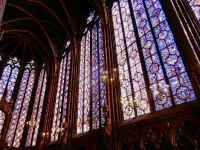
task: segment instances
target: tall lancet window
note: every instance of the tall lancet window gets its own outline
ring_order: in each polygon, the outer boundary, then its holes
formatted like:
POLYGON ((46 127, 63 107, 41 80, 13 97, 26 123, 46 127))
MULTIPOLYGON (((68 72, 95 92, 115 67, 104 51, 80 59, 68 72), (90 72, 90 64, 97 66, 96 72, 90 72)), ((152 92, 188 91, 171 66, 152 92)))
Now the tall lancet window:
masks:
POLYGON ((1 134, 3 127, 5 119, 5 114, 1 109, 0 112, 0 134, 1 134))
POLYGON ((5 91, 6 88, 7 90, 7 94, 6 101, 9 102, 12 95, 13 91, 17 78, 19 71, 20 66, 20 62, 15 56, 14 58, 10 58, 8 61, 6 66, 3 71, 0 81, 0 100, 1 100, 3 95, 5 91))
POLYGON ((154 106, 156 111, 186 102, 191 101, 196 99, 193 88, 189 79, 177 46, 167 21, 159 0, 119 0, 119 2, 115 2, 112 10, 117 56, 121 86, 121 91, 123 114, 125 120, 139 116, 150 112, 150 101, 154 101, 154 106))
MULTIPOLYGON (((186 0, 188 4, 189 4, 195 15, 199 22, 200 24, 200 0, 186 0)), ((183 1, 184 1, 185 0, 183 0, 183 1)))
POLYGON ((80 133, 95 129, 102 127, 104 123, 103 108, 106 103, 106 89, 105 84, 102 78, 105 71, 104 45, 103 32, 100 17, 93 11, 88 18, 83 35, 81 43, 80 69, 79 84, 79 91, 78 106, 77 129, 77 133, 80 133))
POLYGON ((44 104, 44 99, 46 88, 47 75, 45 69, 45 67, 43 66, 41 71, 40 74, 37 89, 33 107, 32 114, 30 122, 30 127, 28 133, 26 144, 26 146, 34 146, 36 145, 38 133, 39 127, 42 112, 43 102, 44 104))
POLYGON ((32 61, 25 66, 25 67, 23 75, 19 89, 18 94, 16 99, 14 108, 8 131, 6 138, 6 142, 8 142, 8 146, 11 147, 19 147, 20 143, 20 139, 22 138, 23 131, 25 126, 25 122, 27 114, 31 96, 34 82, 35 76, 34 66, 34 62, 32 61))
MULTIPOLYGON (((54 115, 52 131, 51 137, 51 141, 54 141, 60 139, 62 135, 62 133, 61 129, 65 121, 66 121, 68 96, 69 81, 71 61, 71 52, 69 51, 64 53, 60 66, 59 78, 57 90, 55 107, 54 110, 54 115)), ((67 43, 66 47, 68 50, 70 50, 69 43, 67 43)))

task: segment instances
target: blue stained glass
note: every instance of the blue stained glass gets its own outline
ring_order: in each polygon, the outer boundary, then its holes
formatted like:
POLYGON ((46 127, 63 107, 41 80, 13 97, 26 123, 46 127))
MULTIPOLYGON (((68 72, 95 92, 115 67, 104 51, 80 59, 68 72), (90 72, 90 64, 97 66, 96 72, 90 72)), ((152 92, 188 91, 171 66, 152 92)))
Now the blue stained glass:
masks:
POLYGON ((97 129, 101 126, 103 126, 104 121, 103 108, 106 103, 106 91, 104 81, 102 81, 101 77, 103 76, 105 69, 104 64, 105 66, 104 55, 104 51, 103 32, 101 24, 101 20, 100 20, 98 15, 95 14, 95 12, 92 12, 89 17, 84 31, 85 35, 82 37, 81 46, 80 72, 79 83, 79 93, 78 108, 77 129, 77 133, 80 133, 85 132, 90 130, 88 129, 97 129), (93 25, 88 28, 87 25, 93 21, 95 21, 93 25), (90 119, 92 121, 92 125, 90 128, 90 119))
POLYGON ((156 109, 157 110, 163 109, 171 106, 171 100, 169 96, 169 91, 167 87, 168 86, 162 87, 158 85, 161 83, 166 85, 165 79, 164 78, 163 69, 160 64, 162 60, 163 62, 168 76, 170 72, 167 68, 169 68, 173 69, 173 74, 175 73, 175 69, 171 66, 176 64, 183 66, 182 62, 181 61, 177 63, 178 60, 180 60, 178 51, 176 51, 176 47, 172 33, 169 27, 159 1, 154 1, 154 2, 149 0, 145 1, 148 12, 149 17, 151 22, 148 21, 147 12, 143 12, 143 16, 142 14, 140 17, 138 12, 140 9, 145 10, 145 5, 140 2, 142 1, 138 0, 134 2, 133 1, 134 14, 136 18, 136 22, 137 26, 139 29, 139 35, 141 39, 141 43, 143 48, 143 53, 146 59, 148 56, 149 58, 145 60, 149 77, 151 85, 155 82, 157 82, 155 86, 157 87, 155 88, 151 87, 152 94, 155 101, 156 109), (161 55, 161 56, 166 58, 166 60, 162 59, 161 61, 160 59, 156 53, 156 48, 155 44, 159 44, 158 45, 161 55), (145 26, 146 28, 140 26, 141 24, 141 20, 145 21, 145 26), (152 26, 153 27, 154 33, 151 33, 150 22, 152 26), (155 43, 154 39, 153 38, 153 34, 155 34, 156 39, 158 43, 155 43), (163 105, 162 107, 158 105, 163 105), (162 102, 159 100, 162 99, 162 102), (158 82, 156 81, 161 80, 158 82), (166 50, 169 49, 171 50, 166 50), (171 53, 172 55, 169 54, 171 53))
POLYGON ((7 94, 6 101, 9 102, 12 96, 12 95, 14 88, 17 78, 19 71, 20 64, 19 60, 15 57, 14 58, 10 58, 8 62, 7 63, 6 67, 4 69, 3 73, 1 77, 0 84, 0 101, 5 91, 5 88, 7 88, 7 94))
MULTIPOLYGON (((121 93, 123 109, 124 119, 126 120, 132 118, 136 116, 134 109, 135 106, 136 108, 137 115, 142 115, 150 112, 149 104, 147 95, 146 86, 144 80, 143 72, 141 68, 140 59, 134 31, 129 7, 128 2, 127 0, 123 0, 118 3, 114 3, 113 9, 112 10, 114 27, 117 55, 119 72, 119 76, 121 85, 121 93), (124 37, 123 34, 123 30, 124 32, 124 37), (131 85, 131 81, 132 83, 132 88, 131 85), (127 47, 125 50, 125 46, 127 47)), ((140 13, 142 12, 137 12, 140 13)))
MULTIPOLYGON (((151 0, 148 0, 148 3, 150 3, 153 7, 155 12, 155 7, 159 8, 161 13, 155 15, 156 18, 163 18, 163 22, 156 26, 152 24, 152 26, 156 28, 153 29, 155 36, 156 34, 156 39, 158 44, 161 55, 163 55, 163 50, 161 49, 166 48, 167 48, 169 52, 173 51, 173 55, 171 55, 165 59, 162 58, 162 60, 165 66, 166 72, 168 71, 166 66, 174 67, 174 76, 176 72, 177 77, 178 75, 179 80, 175 81, 180 83, 181 75, 180 73, 184 72, 185 76, 183 79, 186 78, 188 78, 187 75, 184 65, 180 56, 172 33, 170 29, 159 1, 155 2, 151 0), (174 59, 176 60, 171 61, 169 60, 174 59), (161 44, 164 43, 165 43, 165 45, 161 44)), ((190 101, 196 99, 195 95, 189 93, 194 93, 194 91, 189 80, 188 81, 187 83, 181 83, 179 87, 177 88, 176 89, 177 93, 173 93, 174 99, 178 94, 179 96, 179 89, 183 89, 183 87, 187 87, 187 91, 188 90, 185 94, 188 96, 179 97, 179 100, 177 99, 175 99, 175 103, 177 104, 181 104, 178 101, 182 101, 183 104, 185 101, 190 101)), ((150 9, 148 9, 148 13, 150 13, 150 9)), ((171 77, 172 76, 168 76, 169 80, 171 77)), ((151 22, 152 22, 152 18, 150 18, 151 22)), ((164 51, 165 54, 167 52, 165 51, 164 51)), ((147 1, 145 1, 146 2, 147 4, 147 1)))
POLYGON ((181 58, 175 42, 174 38, 167 21, 163 10, 159 0, 137 0, 131 1, 134 15, 132 19, 128 0, 122 0, 114 3, 112 10, 114 28, 119 74, 121 85, 121 91, 124 119, 129 119, 135 117, 136 114, 132 115, 135 106, 136 108, 137 115, 142 115, 150 112, 147 93, 142 68, 140 62, 140 58, 137 43, 135 43, 136 39, 133 27, 133 22, 136 22, 137 30, 143 55, 150 86, 151 92, 155 105, 156 110, 160 110, 172 106, 172 100, 177 104, 183 103, 186 101, 190 101, 196 99, 195 95, 181 58), (134 106, 129 103, 132 99, 129 95, 134 95, 133 99, 134 99, 136 103, 134 106), (173 99, 170 98, 170 88, 172 91, 173 99), (166 85, 168 81, 171 85, 166 85))
POLYGON ((0 82, 1 87, 0 91, 1 95, 0 93, 0 99, 1 99, 4 93, 5 88, 7 83, 9 79, 9 76, 11 72, 11 67, 10 66, 6 66, 5 68, 2 76, 0 82))

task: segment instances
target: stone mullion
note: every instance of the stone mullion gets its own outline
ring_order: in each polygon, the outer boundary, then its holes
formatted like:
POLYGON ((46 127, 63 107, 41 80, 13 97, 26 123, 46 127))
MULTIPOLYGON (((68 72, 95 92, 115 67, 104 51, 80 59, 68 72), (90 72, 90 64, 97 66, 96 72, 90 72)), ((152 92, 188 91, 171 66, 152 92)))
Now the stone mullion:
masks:
MULTIPOLYGON (((25 87, 25 93, 24 91, 22 98, 23 96, 20 108, 18 118, 17 116, 16 126, 14 131, 14 135, 12 141, 11 147, 13 148, 14 140, 16 136, 16 133, 20 118, 20 117, 22 110, 23 105, 26 100, 25 97, 27 90, 28 85, 30 78, 32 69, 28 69, 29 71, 28 79, 27 79, 25 87)), ((20 146, 19 147, 23 146, 21 144, 21 142, 23 142, 25 141, 22 141, 23 139, 20 141, 20 146)), ((24 72, 26 70, 25 68, 24 72)), ((13 109, 14 111, 14 108, 13 109)), ((25 128, 25 125, 24 126, 25 128)))
POLYGON ((199 35, 200 31, 200 25, 198 19, 197 20, 196 16, 194 12, 188 3, 190 3, 186 0, 182 0, 183 5, 186 5, 184 6, 187 12, 189 13, 190 17, 189 19, 194 23, 195 29, 198 33, 199 35))
MULTIPOLYGON (((199 47, 200 43, 199 36, 200 30, 200 26, 197 27, 199 28, 194 28, 193 25, 192 19, 188 17, 188 13, 185 11, 189 11, 187 7, 186 9, 183 3, 185 3, 184 1, 180 2, 180 0, 174 0, 174 6, 176 9, 176 10, 179 14, 180 19, 183 23, 183 25, 185 29, 186 30, 190 41, 194 47, 194 52, 195 50, 199 59, 200 57, 200 45, 199 47)), ((191 9, 190 12, 192 11, 191 9)))
MULTIPOLYGON (((13 89, 13 94, 10 100, 9 104, 11 108, 12 112, 13 111, 15 102, 16 100, 19 89, 21 83, 21 79, 22 79, 25 67, 25 54, 26 48, 25 50, 26 44, 27 43, 24 43, 23 48, 23 52, 22 59, 20 63, 20 67, 17 79, 16 81, 14 91, 13 89)), ((8 57, 7 62, 9 59, 8 57)), ((12 115, 11 116, 12 118, 12 115)))
POLYGON ((193 68, 195 65, 200 63, 192 47, 188 38, 185 34, 185 31, 182 26, 178 16, 177 15, 175 11, 171 2, 161 1, 160 2, 164 11, 166 15, 167 20, 169 23, 171 31, 172 30, 177 46, 179 49, 180 55, 183 59, 183 62, 185 66, 189 77, 192 84, 197 97, 200 97, 200 90, 192 74, 193 70, 193 68))
POLYGON ((73 102, 72 118, 73 120, 71 121, 75 123, 75 126, 71 125, 73 126, 70 126, 74 128, 71 128, 72 132, 72 134, 75 134, 76 132, 77 119, 78 113, 78 97, 79 89, 78 91, 79 87, 79 82, 80 66, 80 62, 81 50, 80 52, 81 46, 81 42, 78 42, 77 46, 75 51, 77 51, 75 54, 74 58, 76 61, 74 63, 73 67, 75 67, 74 72, 75 76, 73 77, 75 78, 74 83, 74 91, 73 91, 76 96, 74 97, 73 102), (77 53, 78 52, 80 53, 77 53))
POLYGON ((45 115, 45 119, 43 127, 43 132, 48 132, 49 134, 47 138, 45 139, 45 143, 49 143, 50 141, 51 135, 52 129, 51 131, 53 121, 55 101, 56 101, 56 93, 58 81, 58 76, 55 76, 59 74, 59 68, 61 67, 58 67, 54 76, 53 74, 52 76, 49 95, 47 102, 47 106, 45 115))
MULTIPOLYGON (((68 124, 68 139, 70 139, 72 136, 72 130, 71 126, 74 127, 72 126, 73 122, 72 124, 73 120, 73 104, 74 106, 73 102, 74 94, 73 94, 75 90, 74 89, 74 69, 75 71, 73 64, 74 66, 74 60, 77 60, 75 59, 74 59, 74 55, 72 55, 72 50, 71 48, 71 53, 70 70, 69 77, 68 86, 71 88, 68 88, 68 94, 67 107, 66 120, 68 124)), ((67 149, 69 149, 69 140, 67 142, 67 149)))
POLYGON ((73 130, 72 127, 73 129, 72 123, 73 125, 73 118, 74 108, 73 110, 74 104, 74 98, 75 100, 74 96, 76 97, 74 93, 76 91, 75 89, 75 85, 76 81, 75 83, 76 72, 75 74, 76 69, 75 65, 76 63, 76 59, 74 54, 71 55, 71 60, 70 75, 69 81, 70 83, 70 87, 68 92, 69 94, 68 105, 67 109, 68 107, 68 114, 67 112, 68 116, 67 114, 68 119, 67 119, 69 127, 68 125, 68 135, 71 139, 73 132, 72 134, 73 130))
POLYGON ((119 117, 115 117, 120 115, 118 115, 118 110, 119 92, 116 91, 119 91, 118 78, 118 76, 115 78, 113 83, 110 81, 113 71, 114 68, 117 68, 116 63, 117 65, 116 59, 114 53, 115 48, 114 45, 113 40, 114 42, 114 35, 112 25, 112 9, 111 11, 112 4, 107 3, 106 5, 104 2, 105 21, 105 22, 103 25, 104 40, 105 58, 106 69, 108 72, 108 77, 106 78, 107 100, 109 111, 109 118, 111 121, 111 128, 112 126, 111 133, 112 133, 110 139, 111 137, 111 142, 114 146, 115 142, 115 137, 114 133, 115 131, 114 129, 117 124, 118 120, 119 122, 119 117))
MULTIPOLYGON (((25 50, 26 44, 27 43, 24 43, 23 48, 23 52, 22 59, 20 63, 20 66, 18 76, 15 84, 15 88, 14 88, 12 96, 9 102, 9 104, 11 111, 13 112, 16 100, 20 86, 22 77, 23 77, 24 72, 25 68, 25 54, 26 48, 25 50)), ((10 122, 12 118, 12 112, 11 114, 11 115, 8 121, 8 123, 3 134, 3 139, 5 139, 8 131, 10 122)), ((11 55, 9 55, 6 60, 8 61, 10 56, 11 55)), ((6 65, 6 62, 5 63, 6 65)))
MULTIPOLYGON (((36 79, 35 77, 33 88, 31 95, 31 97, 28 110, 27 114, 24 128, 22 136, 22 143, 19 144, 23 147, 25 147, 26 142, 27 138, 27 136, 29 128, 26 124, 26 122, 31 120, 32 113, 34 105, 34 102, 36 94, 38 82, 40 74, 38 71, 35 71, 36 79)), ((28 82, 27 83, 28 85, 28 82)))
MULTIPOLYGON (((114 56, 114 52, 113 50, 115 49, 112 44, 113 44, 112 41, 112 29, 111 27, 112 21, 110 17, 112 14, 111 10, 107 8, 106 12, 107 14, 107 24, 105 26, 105 30, 104 32, 106 33, 104 37, 105 39, 105 49, 107 57, 107 65, 108 71, 109 73, 113 73, 113 69, 116 68, 116 64, 114 56)), ((115 108, 117 99, 116 87, 116 83, 115 85, 109 81, 111 74, 109 74, 108 79, 108 84, 107 86, 109 87, 108 94, 108 100, 110 103, 111 115, 109 115, 113 117, 111 118, 112 122, 112 126, 114 127, 116 125, 115 123, 117 122, 116 113, 117 112, 115 108), (112 85, 111 85, 112 84, 115 86, 113 87, 112 85)), ((116 80, 115 78, 114 80, 116 80)))
MULTIPOLYGON (((44 91, 42 89, 45 83, 46 84, 45 80, 44 82, 45 78, 46 70, 45 70, 43 75, 42 78, 41 90, 40 91, 38 105, 36 109, 38 109, 36 111, 36 115, 34 119, 35 121, 36 122, 37 122, 38 116, 38 112, 40 107, 41 97, 42 92, 44 91)), ((31 142, 31 147, 33 143, 34 133, 35 135, 35 130, 36 126, 33 130, 31 142)), ((40 73, 39 77, 38 81, 39 81, 40 80, 40 76, 42 71, 42 68, 40 72, 39 75, 40 73)), ((40 120, 39 122, 41 122, 41 117, 40 120)), ((44 106, 44 102, 43 100, 43 104, 44 106)), ((37 85, 40 83, 38 82, 38 84, 37 85)), ((37 138, 36 141, 37 143, 37 138)), ((45 90, 46 92, 46 89, 45 90)), ((31 117, 32 119, 32 116, 31 117)))
POLYGON ((78 98, 79 77, 80 59, 80 41, 77 40, 75 36, 74 41, 75 44, 74 49, 71 49, 72 53, 71 57, 71 61, 70 78, 70 86, 71 84, 69 91, 69 101, 70 103, 68 105, 70 109, 67 111, 69 111, 68 116, 69 116, 68 123, 69 124, 68 129, 68 139, 69 139, 67 143, 67 148, 70 149, 70 144, 69 140, 74 137, 73 136, 75 133, 76 135, 77 116, 78 98))
POLYGON ((52 88, 52 79, 53 79, 49 72, 48 72, 46 85, 46 89, 51 89, 50 90, 46 90, 45 93, 45 95, 43 105, 41 117, 41 121, 40 121, 38 133, 37 137, 37 141, 36 145, 38 148, 38 146, 41 141, 40 142, 41 138, 41 135, 44 130, 45 132, 45 126, 46 122, 45 118, 46 120, 46 113, 48 112, 48 108, 49 100, 51 94, 52 88))
MULTIPOLYGON (((47 98, 47 103, 45 115, 43 127, 43 130, 41 132, 42 135, 42 132, 47 132, 50 127, 49 126, 50 123, 49 118, 50 120, 49 116, 51 116, 51 112, 52 108, 51 103, 52 105, 51 101, 53 96, 54 85, 54 81, 56 77, 52 75, 51 81, 50 84, 50 90, 48 94, 49 96, 47 98)), ((48 138, 46 142, 45 140, 46 143, 50 141, 48 138)))
MULTIPOLYGON (((48 114, 49 114, 47 118, 48 120, 47 129, 46 127, 46 132, 49 132, 49 134, 53 131, 51 130, 52 128, 54 116, 54 112, 56 100, 56 94, 59 78, 59 71, 60 67, 58 67, 56 75, 58 76, 54 76, 53 81, 52 92, 51 92, 52 94, 50 99, 51 105, 50 103, 50 108, 48 112, 48 114)), ((48 141, 52 141, 50 139, 51 135, 49 135, 48 141)))
MULTIPOLYGON (((18 76, 15 84, 15 88, 13 89, 13 93, 9 103, 10 108, 12 111, 13 112, 15 101, 17 97, 18 92, 21 82, 22 77, 23 75, 24 67, 24 63, 20 62, 20 66, 18 76)), ((10 120, 6 120, 7 118, 5 119, 7 123, 4 129, 6 130, 2 130, 2 138, 0 138, 4 141, 6 137, 9 127, 10 121, 12 117, 12 113, 8 118, 10 120)), ((8 58, 7 60, 9 60, 8 58)), ((4 68, 3 69, 4 71, 4 68)))
MULTIPOLYGON (((117 56, 116 49, 115 36, 114 32, 114 28, 112 14, 112 8, 110 8, 109 13, 110 26, 108 27, 110 27, 109 32, 110 30, 110 41, 111 49, 113 50, 112 53, 112 60, 113 60, 116 67, 117 69, 118 67, 117 56)), ((116 123, 123 121, 123 113, 121 101, 121 93, 120 82, 118 78, 119 84, 117 84, 118 86, 117 85, 116 90, 117 100, 115 102, 116 108, 117 108, 115 112, 116 113, 116 117, 117 117, 116 123)), ((119 73, 118 71, 117 77, 119 77, 119 73)))
MULTIPOLYGON (((142 46, 140 42, 140 36, 139 38, 138 28, 136 23, 136 19, 135 18, 132 4, 131 0, 129 0, 129 2, 130 12, 133 24, 134 31, 136 39, 136 41, 138 49, 138 53, 140 58, 140 62, 141 64, 144 77, 144 81, 146 86, 147 95, 150 108, 151 112, 151 113, 156 111, 155 108, 154 100, 152 95, 153 95, 151 91, 150 86, 151 85, 148 78, 148 71, 146 69, 145 59, 142 51, 142 46)), ((171 99, 173 99, 171 94, 170 93, 171 99)), ((132 81, 132 76, 131 79, 132 81)))

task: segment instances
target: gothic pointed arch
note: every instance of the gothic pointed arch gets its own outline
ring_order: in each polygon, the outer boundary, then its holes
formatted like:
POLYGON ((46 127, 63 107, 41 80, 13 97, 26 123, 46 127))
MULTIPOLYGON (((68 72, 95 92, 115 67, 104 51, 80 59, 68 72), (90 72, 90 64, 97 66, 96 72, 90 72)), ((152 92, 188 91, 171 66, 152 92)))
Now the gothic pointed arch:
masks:
POLYGON ((20 67, 20 61, 16 58, 18 57, 12 57, 14 58, 10 58, 7 63, 5 67, 1 76, 0 83, 0 99, 2 98, 4 93, 7 92, 7 94, 6 101, 9 102, 12 96, 15 85, 18 75, 20 67), (8 91, 5 91, 6 90, 8 91))
POLYGON ((54 113, 52 129, 51 134, 51 141, 55 141, 59 139, 63 136, 63 126, 66 121, 67 117, 67 109, 68 99, 69 81, 70 76, 71 60, 71 51, 70 44, 69 40, 66 44, 66 50, 62 56, 62 61, 61 59, 59 74, 57 90, 56 96, 56 100, 54 109, 54 113))
POLYGON ((28 62, 24 69, 23 76, 21 82, 16 100, 13 111, 12 116, 7 134, 6 138, 6 142, 8 142, 8 146, 11 147, 19 147, 22 136, 24 130, 26 118, 28 110, 32 92, 33 87, 35 78, 35 73, 34 64, 33 60, 29 62, 28 62))
POLYGON ((40 72, 39 79, 37 87, 36 94, 34 101, 33 109, 32 111, 31 120, 28 122, 29 126, 28 134, 26 142, 26 147, 31 146, 36 146, 37 139, 39 130, 39 127, 41 120, 42 109, 44 104, 44 100, 46 89, 47 74, 46 69, 44 65, 43 63, 43 65, 40 72))
POLYGON ((105 83, 102 78, 105 71, 104 40, 102 27, 101 20, 98 14, 94 11, 92 11, 87 19, 84 30, 81 43, 80 60, 80 64, 79 87, 78 105, 77 126, 77 133, 82 133, 91 130, 97 129, 104 126, 104 122, 105 120, 103 111, 103 107, 107 104, 106 95, 106 87, 105 83))

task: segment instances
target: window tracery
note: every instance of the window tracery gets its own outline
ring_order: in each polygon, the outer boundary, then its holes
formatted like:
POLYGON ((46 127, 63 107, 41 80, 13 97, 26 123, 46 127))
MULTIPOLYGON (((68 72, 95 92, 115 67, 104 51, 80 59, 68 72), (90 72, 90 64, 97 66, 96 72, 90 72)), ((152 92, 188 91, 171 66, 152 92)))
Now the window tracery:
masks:
POLYGON ((77 127, 77 133, 82 133, 90 130, 97 129, 103 126, 105 121, 103 113, 103 108, 106 104, 106 90, 105 83, 102 78, 105 70, 104 50, 103 33, 100 17, 93 10, 88 18, 86 22, 85 31, 84 31, 81 43, 81 52, 80 65, 79 88, 78 108, 77 127))
POLYGON ((176 105, 197 99, 196 98, 191 84, 174 38, 167 21, 163 10, 159 0, 136 0, 132 1, 128 0, 120 0, 119 2, 115 2, 112 10, 116 47, 120 81, 121 83, 121 91, 123 111, 123 115, 125 120, 148 113, 150 113, 150 108, 149 101, 153 99, 156 111, 173 106, 173 102, 176 105))
POLYGON ((0 101, 5 91, 6 90, 7 90, 7 94, 6 101, 9 102, 13 92, 16 81, 18 76, 20 66, 20 62, 15 56, 14 58, 10 58, 8 61, 6 66, 3 71, 0 82, 0 101))
MULTIPOLYGON (((53 124, 52 128, 51 141, 54 141, 59 139, 62 135, 62 127, 66 120, 67 110, 67 103, 68 95, 70 70, 71 62, 71 50, 68 54, 65 52, 62 59, 60 66, 59 78, 57 90, 55 107, 54 112, 53 124)), ((68 49, 70 45, 68 41, 66 45, 68 49)))
POLYGON ((40 74, 37 89, 32 112, 31 120, 32 126, 29 127, 27 139, 26 144, 26 146, 35 146, 37 141, 37 139, 39 128, 41 118, 43 103, 44 103, 44 99, 46 88, 47 75, 46 72, 45 67, 43 66, 41 71, 40 74))
POLYGON ((8 146, 15 147, 19 147, 23 132, 24 128, 29 105, 33 87, 35 76, 34 66, 34 62, 32 61, 25 66, 25 67, 19 90, 18 93, 13 111, 12 116, 7 134, 6 138, 6 142, 8 142, 8 146))

